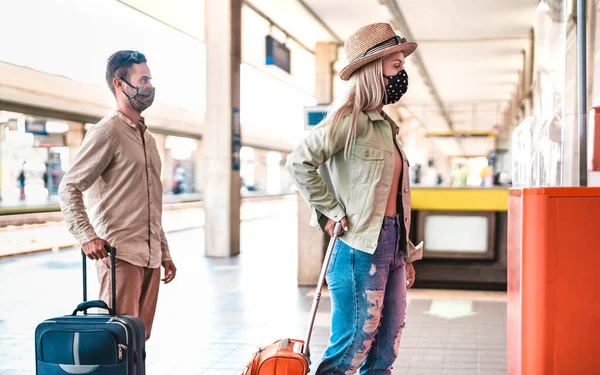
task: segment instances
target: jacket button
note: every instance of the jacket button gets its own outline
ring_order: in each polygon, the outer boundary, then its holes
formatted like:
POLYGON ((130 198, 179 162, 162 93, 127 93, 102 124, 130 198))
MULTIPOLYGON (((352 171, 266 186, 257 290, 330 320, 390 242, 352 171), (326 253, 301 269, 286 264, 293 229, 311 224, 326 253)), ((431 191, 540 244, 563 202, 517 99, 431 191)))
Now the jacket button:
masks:
POLYGON ((364 154, 365 157, 369 157, 370 156, 370 152, 369 151, 365 151, 364 154))

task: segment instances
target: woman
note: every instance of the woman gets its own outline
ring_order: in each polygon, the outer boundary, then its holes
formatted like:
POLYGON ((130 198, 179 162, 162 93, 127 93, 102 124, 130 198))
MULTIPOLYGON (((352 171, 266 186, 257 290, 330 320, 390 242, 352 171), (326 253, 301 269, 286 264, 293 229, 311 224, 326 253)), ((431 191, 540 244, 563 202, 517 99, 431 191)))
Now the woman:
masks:
POLYGON ((417 44, 396 36, 391 26, 385 23, 377 23, 362 28, 349 37, 344 45, 349 63, 340 73, 341 79, 351 81, 350 90, 340 103, 334 106, 325 121, 300 143, 288 160, 287 167, 300 192, 309 203, 313 212, 311 223, 319 226, 331 235, 336 222, 341 221, 345 233, 335 245, 327 275, 332 303, 331 338, 316 374, 353 374, 361 367, 361 374, 391 374, 392 366, 397 357, 406 309, 406 291, 414 282, 414 269, 411 262, 420 256, 408 239, 411 213, 408 161, 396 137, 400 128, 382 111, 383 105, 396 103, 407 90, 408 76, 403 68, 405 60, 416 48, 417 44))

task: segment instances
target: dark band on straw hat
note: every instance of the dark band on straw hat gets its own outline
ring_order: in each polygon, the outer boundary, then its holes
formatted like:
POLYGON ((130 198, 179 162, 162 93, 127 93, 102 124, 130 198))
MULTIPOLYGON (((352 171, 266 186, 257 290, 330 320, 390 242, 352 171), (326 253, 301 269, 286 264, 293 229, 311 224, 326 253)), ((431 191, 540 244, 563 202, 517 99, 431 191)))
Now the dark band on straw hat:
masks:
POLYGON ((396 35, 395 36, 370 48, 362 54, 353 59, 351 62, 354 62, 360 59, 380 51, 390 47, 404 43, 406 43, 407 39, 396 35))

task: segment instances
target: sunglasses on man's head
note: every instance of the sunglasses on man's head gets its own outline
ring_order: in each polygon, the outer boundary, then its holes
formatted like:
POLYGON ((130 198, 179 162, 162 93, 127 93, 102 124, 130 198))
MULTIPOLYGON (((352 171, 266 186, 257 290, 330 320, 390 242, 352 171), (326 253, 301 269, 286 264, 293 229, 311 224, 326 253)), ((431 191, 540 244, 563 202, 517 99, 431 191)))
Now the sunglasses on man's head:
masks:
POLYGON ((121 62, 119 63, 121 64, 125 64, 129 62, 130 61, 134 61, 132 62, 137 63, 145 57, 143 54, 136 51, 135 51, 130 54, 123 57, 121 62))

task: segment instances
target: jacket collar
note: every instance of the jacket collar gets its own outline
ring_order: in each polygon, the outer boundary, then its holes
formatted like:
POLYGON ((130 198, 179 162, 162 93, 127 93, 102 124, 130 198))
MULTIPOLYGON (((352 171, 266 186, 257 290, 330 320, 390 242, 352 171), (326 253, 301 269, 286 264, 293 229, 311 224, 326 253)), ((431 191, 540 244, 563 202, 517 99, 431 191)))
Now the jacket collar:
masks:
POLYGON ((367 110, 369 111, 365 111, 368 117, 372 122, 379 121, 386 121, 391 124, 392 127, 396 135, 397 134, 398 134, 400 129, 398 125, 384 112, 383 111, 383 115, 381 114, 376 110, 367 110))

